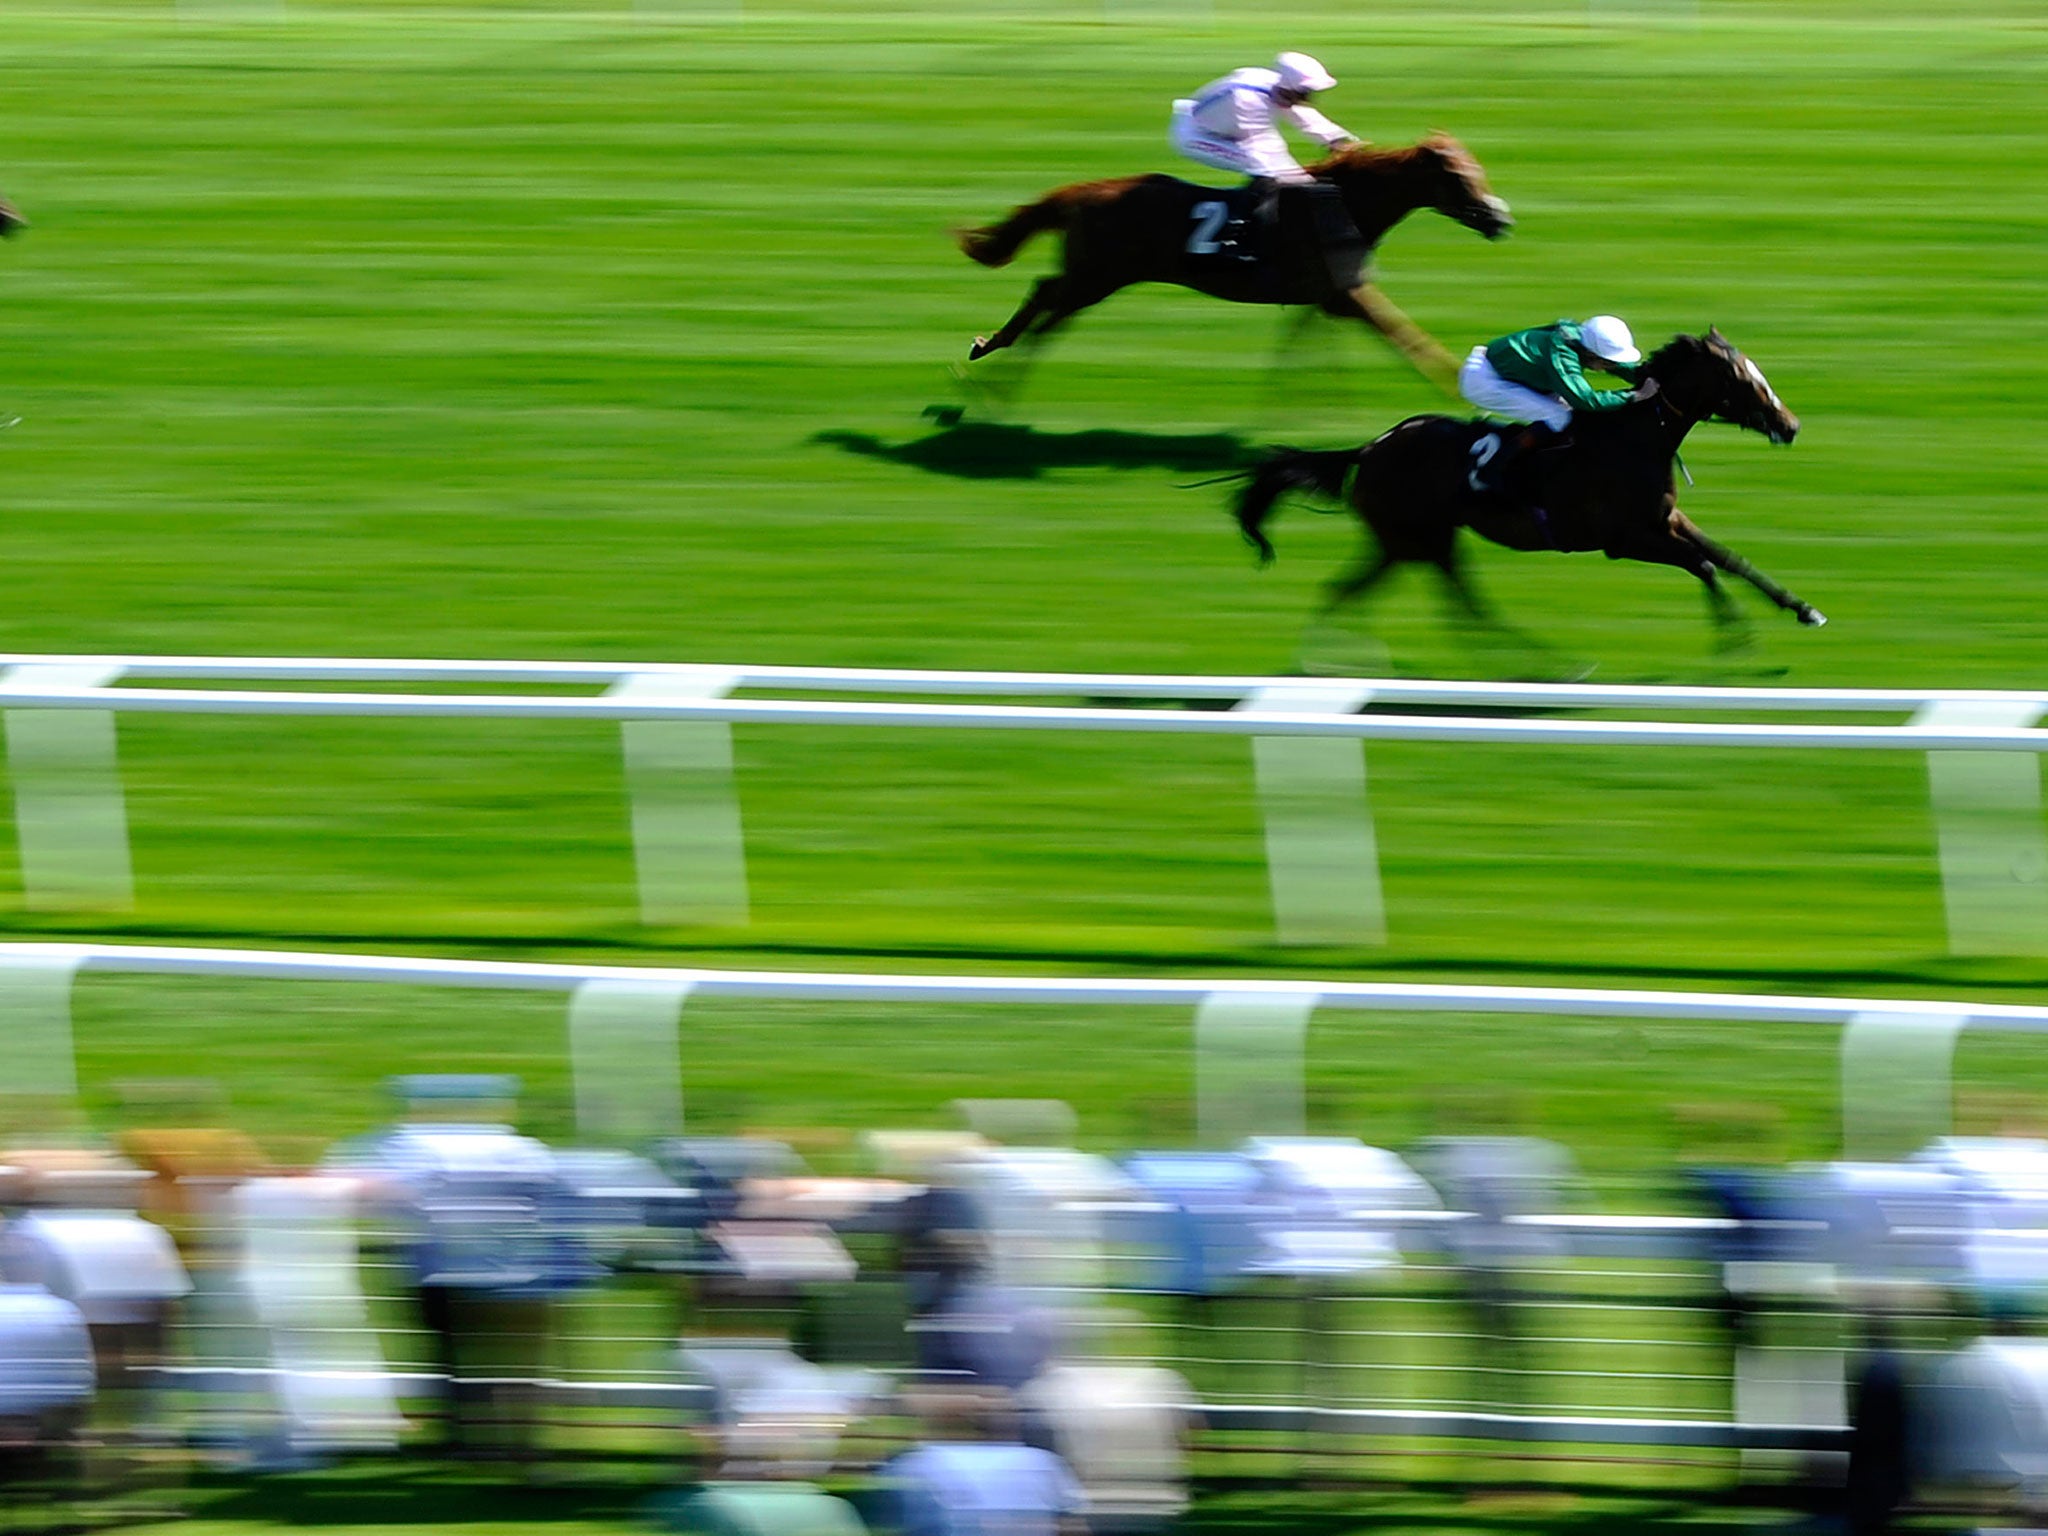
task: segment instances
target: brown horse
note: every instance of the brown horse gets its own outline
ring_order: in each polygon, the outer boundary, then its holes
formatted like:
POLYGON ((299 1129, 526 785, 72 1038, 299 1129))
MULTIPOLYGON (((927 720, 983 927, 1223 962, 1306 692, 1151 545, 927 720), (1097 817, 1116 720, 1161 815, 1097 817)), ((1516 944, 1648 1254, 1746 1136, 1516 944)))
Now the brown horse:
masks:
MULTIPOLYGON (((1341 287, 1306 200, 1282 197, 1267 260, 1241 261, 1218 252, 1217 227, 1239 197, 1157 174, 1068 185, 1016 210, 998 224, 961 233, 958 243, 970 258, 991 268, 1008 264, 1025 242, 1041 232, 1058 231, 1064 236, 1063 267, 1035 284, 1022 306, 995 334, 974 341, 970 361, 1025 340, 1038 340, 1074 315, 1134 282, 1170 282, 1236 303, 1314 304, 1335 315, 1364 319, 1442 381, 1454 371, 1449 356, 1367 282, 1341 287)), ((1352 146, 1309 168, 1315 180, 1337 191, 1358 234, 1360 263, 1393 226, 1417 208, 1430 208, 1493 240, 1513 227, 1507 204, 1489 191, 1483 169, 1457 140, 1439 132, 1417 145, 1393 149, 1352 146)))
POLYGON ((1370 530, 1374 546, 1355 570, 1331 584, 1325 611, 1360 597, 1401 563, 1433 564, 1470 617, 1491 619, 1458 562, 1457 532, 1467 527, 1492 542, 1517 550, 1602 551, 1609 557, 1677 566, 1697 576, 1705 586, 1713 616, 1725 635, 1741 616, 1717 580, 1717 571, 1745 580, 1805 625, 1823 625, 1826 616, 1705 535, 1678 507, 1672 466, 1691 427, 1706 419, 1727 421, 1784 445, 1800 428, 1756 366, 1714 328, 1705 337, 1680 335, 1649 357, 1643 371, 1657 391, 1613 411, 1577 414, 1561 444, 1522 455, 1500 492, 1476 492, 1467 479, 1492 424, 1433 415, 1410 417, 1361 449, 1325 452, 1278 449, 1253 471, 1234 508, 1241 531, 1266 563, 1274 553, 1263 527, 1280 495, 1297 489, 1349 504, 1370 530))

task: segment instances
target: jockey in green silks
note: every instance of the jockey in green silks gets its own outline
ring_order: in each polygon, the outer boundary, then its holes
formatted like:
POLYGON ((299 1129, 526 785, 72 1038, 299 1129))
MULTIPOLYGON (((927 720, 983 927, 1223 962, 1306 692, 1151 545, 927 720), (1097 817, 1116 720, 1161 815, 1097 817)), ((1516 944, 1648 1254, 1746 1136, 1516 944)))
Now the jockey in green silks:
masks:
POLYGON ((1468 477, 1472 490, 1486 492, 1500 489, 1507 464, 1538 444, 1564 442, 1574 411, 1607 412, 1656 393, 1654 380, 1639 381, 1642 356, 1626 324, 1612 315, 1596 315, 1582 324, 1568 319, 1503 336, 1472 350, 1459 371, 1458 382, 1462 397, 1484 410, 1526 424, 1519 433, 1487 435, 1474 444, 1475 463, 1468 477), (1597 389, 1585 378, 1588 369, 1616 376, 1637 387, 1630 389, 1597 389))

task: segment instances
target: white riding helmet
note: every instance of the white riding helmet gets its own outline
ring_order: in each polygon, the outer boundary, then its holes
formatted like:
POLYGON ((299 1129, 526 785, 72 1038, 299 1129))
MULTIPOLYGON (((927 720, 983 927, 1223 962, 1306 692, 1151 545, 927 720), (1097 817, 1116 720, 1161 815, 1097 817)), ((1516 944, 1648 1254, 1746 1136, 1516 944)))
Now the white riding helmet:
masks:
POLYGON ((1280 52, 1275 61, 1275 68, 1279 76, 1278 84, 1283 89, 1299 92, 1312 93, 1328 90, 1335 86, 1336 81, 1316 59, 1302 52, 1280 52))
POLYGON ((1597 315, 1587 320, 1580 329, 1580 340, 1586 349, 1606 361, 1622 364, 1632 364, 1640 360, 1642 355, 1634 343, 1629 327, 1619 318, 1609 315, 1597 315))

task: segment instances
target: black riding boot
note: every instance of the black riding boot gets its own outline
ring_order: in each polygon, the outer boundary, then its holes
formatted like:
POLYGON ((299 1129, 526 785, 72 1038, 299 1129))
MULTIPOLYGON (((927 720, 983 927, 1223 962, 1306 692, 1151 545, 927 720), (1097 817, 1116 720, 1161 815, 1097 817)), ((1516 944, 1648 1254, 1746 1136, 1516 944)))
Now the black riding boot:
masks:
POLYGON ((1257 263, 1273 243, 1273 233, 1277 225, 1279 184, 1271 178, 1255 177, 1249 180, 1246 187, 1249 196, 1240 220, 1232 222, 1222 244, 1240 262, 1257 263))
POLYGON ((1349 291, 1362 281, 1367 248, 1338 187, 1316 182, 1301 189, 1307 198, 1316 240, 1333 288, 1340 292, 1349 291))
POLYGON ((1260 176, 1249 179, 1246 189, 1250 194, 1248 220, 1263 230, 1271 230, 1277 219, 1279 190, 1282 183, 1271 177, 1260 176))
POLYGON ((1531 422, 1516 431, 1490 433, 1476 440, 1472 448, 1474 463, 1468 474, 1468 485, 1473 491, 1485 494, 1498 493, 1506 484, 1509 467, 1526 453, 1536 449, 1561 446, 1569 442, 1569 430, 1555 430, 1540 422, 1531 422), (1485 451, 1489 443, 1497 445, 1490 454, 1485 451))

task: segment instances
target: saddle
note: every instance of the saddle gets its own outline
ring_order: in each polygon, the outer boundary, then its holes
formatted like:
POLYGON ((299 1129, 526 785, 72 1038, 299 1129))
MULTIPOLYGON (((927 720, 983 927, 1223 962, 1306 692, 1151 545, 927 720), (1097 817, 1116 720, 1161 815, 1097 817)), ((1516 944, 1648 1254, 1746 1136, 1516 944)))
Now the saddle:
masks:
POLYGON ((1496 456, 1506 452, 1515 436, 1524 430, 1520 425, 1485 421, 1459 422, 1456 440, 1462 444, 1463 493, 1472 503, 1501 512, 1528 514, 1549 547, 1558 547, 1548 512, 1536 486, 1535 460, 1569 445, 1570 439, 1548 441, 1512 454, 1507 461, 1495 464, 1496 456), (1490 476, 1483 474, 1490 465, 1494 470, 1490 476))
POLYGON ((1334 287, 1344 292, 1362 283, 1369 248, 1349 216, 1338 189, 1324 185, 1258 182, 1223 190, 1184 183, 1193 196, 1188 209, 1189 229, 1183 250, 1196 263, 1255 268, 1264 276, 1277 278, 1276 268, 1299 256, 1304 243, 1310 244, 1334 287))

